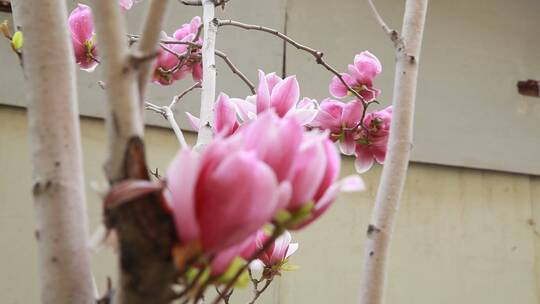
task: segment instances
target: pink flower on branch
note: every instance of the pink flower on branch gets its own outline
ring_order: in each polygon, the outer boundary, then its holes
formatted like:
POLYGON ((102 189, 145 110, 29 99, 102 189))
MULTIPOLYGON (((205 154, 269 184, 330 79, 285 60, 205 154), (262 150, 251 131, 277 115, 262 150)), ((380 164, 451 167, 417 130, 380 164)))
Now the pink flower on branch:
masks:
POLYGON ((361 103, 357 101, 346 103, 334 100, 326 100, 321 103, 319 112, 316 117, 310 125, 317 128, 330 131, 330 138, 334 141, 338 141, 342 152, 347 155, 356 155, 355 167, 358 173, 363 173, 370 169, 375 161, 382 164, 385 158, 392 114, 392 106, 383 110, 369 113, 365 117, 361 126, 360 123, 363 111, 363 107, 361 103))
POLYGON ((92 71, 98 63, 97 58, 97 52, 95 35, 91 8, 83 4, 79 4, 70 14, 68 19, 75 56, 76 61, 83 70, 92 71))
MULTIPOLYGON (((192 49, 186 44, 164 44, 159 53, 156 64, 153 80, 156 84, 169 85, 176 81, 184 78, 187 74, 191 73, 194 80, 199 82, 202 78, 202 65, 200 57, 199 59, 200 51, 197 49, 192 49), (187 56, 181 58, 181 56, 187 56)), ((202 38, 196 39, 201 22, 201 18, 197 16, 192 19, 190 23, 184 24, 170 37, 164 32, 162 32, 162 40, 185 42, 191 42, 202 45, 202 38)))
MULTIPOLYGON (((364 101, 369 102, 380 96, 380 90, 373 87, 373 80, 382 70, 381 64, 377 57, 368 51, 364 51, 354 57, 354 64, 349 64, 348 69, 348 73, 343 73, 342 76, 345 82, 361 95, 366 100, 364 101)), ((334 76, 329 86, 330 92, 335 98, 342 98, 351 94, 346 87, 337 76, 334 76)))
POLYGON ((132 8, 133 4, 133 0, 119 0, 120 7, 122 11, 123 12, 124 12, 132 8))

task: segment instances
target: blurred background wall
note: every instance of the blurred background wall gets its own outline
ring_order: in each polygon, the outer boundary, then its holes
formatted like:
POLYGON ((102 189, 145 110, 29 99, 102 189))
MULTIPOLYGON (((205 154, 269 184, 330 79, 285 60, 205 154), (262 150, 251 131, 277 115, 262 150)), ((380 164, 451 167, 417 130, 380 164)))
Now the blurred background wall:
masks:
MULTIPOLYGON (((540 165, 540 99, 517 94, 516 81, 540 77, 540 2, 532 0, 502 1, 432 0, 429 8, 420 75, 414 153, 393 244, 388 289, 388 303, 426 304, 431 303, 540 303, 540 227, 540 165)), ((19 66, 6 41, 0 41, 0 267, 0 303, 37 303, 39 298, 36 245, 34 238, 34 217, 30 192, 31 178, 23 81, 19 66)), ((263 297, 262 303, 355 303, 359 284, 365 233, 380 174, 381 167, 377 166, 363 176, 369 189, 361 194, 343 194, 327 215, 309 229, 293 235, 301 247, 291 262, 301 266, 299 270, 284 274, 263 297)), ((382 89, 381 106, 390 105, 393 75, 392 47, 370 14, 365 1, 349 0, 324 1, 292 0, 233 0, 221 17, 269 26, 284 31, 299 41, 323 50, 328 61, 343 71, 357 52, 367 49, 379 56, 383 64, 383 73, 375 85, 382 89)), ((219 32, 218 45, 252 80, 256 80, 256 68, 299 76, 302 95, 321 99, 328 96, 327 87, 331 76, 313 62, 312 58, 260 33, 243 32, 225 27, 219 32)), ((93 73, 80 72, 78 76, 84 161, 91 232, 101 220, 100 198, 90 187, 91 183, 104 184, 102 165, 105 155, 105 137, 102 118, 104 111, 103 95, 97 84, 100 76, 99 70, 93 73)), ((148 126, 146 136, 150 166, 163 172, 179 147, 160 115, 147 113, 148 126)), ((99 287, 104 290, 106 277, 115 274, 115 257, 110 251, 96 253, 93 261, 99 287)), ((230 96, 244 97, 249 92, 222 63, 218 63, 218 89, 226 89, 230 96)), ((149 99, 162 105, 192 83, 188 78, 164 89, 152 84, 149 99)), ((173 1, 166 29, 169 33, 200 12, 197 8, 187 9, 173 1)), ((403 1, 379 0, 380 12, 391 26, 400 29, 403 1)), ((188 129, 183 111, 198 112, 198 93, 194 93, 177 107, 177 119, 188 129)), ((128 13, 130 31, 137 34, 147 0, 128 13)), ((343 176, 352 173, 352 159, 343 157, 343 176)), ((237 304, 248 298, 248 291, 239 294, 237 304)), ((0 21, 11 15, 0 13, 0 21)))

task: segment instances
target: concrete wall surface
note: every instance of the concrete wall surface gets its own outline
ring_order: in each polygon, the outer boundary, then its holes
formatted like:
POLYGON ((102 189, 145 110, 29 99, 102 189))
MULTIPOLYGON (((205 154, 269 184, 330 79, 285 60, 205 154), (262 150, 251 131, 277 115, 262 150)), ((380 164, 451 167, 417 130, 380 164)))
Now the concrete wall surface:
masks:
MULTIPOLYGON (((537 225, 540 221, 540 178, 529 176, 413 163, 410 168, 401 212, 399 216, 392 248, 388 290, 388 303, 417 304, 475 304, 479 303, 502 304, 514 303, 525 304, 539 303, 540 240, 537 225)), ((298 251, 290 261, 300 266, 299 270, 284 274, 263 297, 260 303, 290 304, 295 303, 356 303, 366 229, 381 169, 379 165, 364 176, 369 189, 361 194, 344 194, 321 220, 306 230, 293 234, 293 238, 301 244, 298 251)), ((20 109, 2 106, 0 110, 0 234, 0 303, 11 304, 39 303, 39 287, 36 243, 34 237, 34 218, 31 196, 31 174, 29 142, 25 112, 20 109)), ((104 184, 102 166, 105 156, 105 135, 102 121, 94 119, 81 119, 85 175, 87 190, 90 230, 94 231, 101 219, 101 204, 98 195, 91 190, 90 183, 104 184)), ((158 167, 163 172, 179 146, 170 130, 148 127, 146 137, 150 167, 158 167)), ((106 249, 93 257, 93 265, 99 286, 104 289, 106 277, 115 274, 115 255, 106 249)), ((353 172, 351 158, 343 158, 343 176, 353 172)), ((240 293, 233 303, 244 303, 249 294, 249 290, 240 293)))

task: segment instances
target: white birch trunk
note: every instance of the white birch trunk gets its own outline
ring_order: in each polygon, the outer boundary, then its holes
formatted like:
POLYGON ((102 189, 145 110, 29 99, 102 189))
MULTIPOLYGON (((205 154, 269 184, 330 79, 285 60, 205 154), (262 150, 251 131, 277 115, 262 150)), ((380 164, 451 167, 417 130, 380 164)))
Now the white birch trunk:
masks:
MULTIPOLYGON (((152 0, 145 21, 138 50, 139 50, 140 55, 145 56, 159 51, 159 46, 160 34, 165 18, 169 1, 167 0, 152 0)), ((144 104, 144 100, 146 87, 152 75, 155 61, 155 59, 144 61, 140 66, 139 71, 138 81, 141 109, 144 104)))
POLYGON ((80 132, 76 91, 74 55, 67 26, 67 11, 65 1, 43 0, 37 5, 35 1, 27 0, 13 1, 13 7, 17 23, 21 26, 25 39, 23 51, 26 80, 25 88, 28 93, 28 119, 30 131, 32 161, 33 165, 33 186, 32 190, 37 221, 36 237, 38 242, 40 261, 41 303, 46 304, 77 303, 86 304, 95 303, 89 256, 87 248, 87 226, 80 132))
POLYGON ((393 116, 387 154, 371 220, 367 233, 368 238, 366 243, 365 262, 363 272, 363 283, 361 287, 360 295, 362 304, 383 304, 384 291, 391 236, 405 182, 412 143, 412 138, 414 115, 414 107, 416 92, 419 59, 428 0, 407 0, 406 5, 402 30, 402 36, 404 48, 398 44, 396 51, 396 62, 395 79, 393 95, 393 116))
POLYGON ((214 1, 210 0, 202 0, 203 10, 204 40, 202 50, 203 78, 202 85, 200 119, 200 129, 198 135, 196 148, 201 149, 211 141, 213 134, 212 128, 214 111, 214 105, 216 90, 216 76, 215 53, 215 45, 216 41, 217 25, 215 22, 215 10, 214 1))
POLYGON ((103 73, 106 84, 107 103, 109 108, 107 122, 108 145, 109 157, 105 167, 109 181, 113 183, 125 178, 125 156, 129 141, 135 138, 143 139, 142 107, 139 103, 139 96, 137 82, 137 74, 134 70, 131 57, 127 45, 126 26, 117 1, 111 0, 94 0, 92 6, 98 44, 102 65, 103 73))

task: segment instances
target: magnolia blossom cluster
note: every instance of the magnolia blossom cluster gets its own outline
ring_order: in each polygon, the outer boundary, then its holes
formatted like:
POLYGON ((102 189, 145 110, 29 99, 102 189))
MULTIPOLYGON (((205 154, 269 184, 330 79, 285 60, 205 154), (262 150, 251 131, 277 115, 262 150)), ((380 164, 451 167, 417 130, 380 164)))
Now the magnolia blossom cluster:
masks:
MULTIPOLYGON (((340 191, 358 191, 364 186, 357 175, 338 181, 340 162, 339 154, 327 135, 318 131, 307 131, 295 117, 280 117, 272 107, 257 114, 257 118, 236 127, 224 124, 214 139, 200 154, 189 149, 182 149, 169 167, 167 175, 167 185, 171 195, 171 209, 174 216, 182 254, 179 267, 183 268, 182 262, 189 260, 196 254, 214 258, 210 266, 213 277, 222 275, 237 257, 247 257, 246 248, 256 248, 252 243, 261 243, 262 236, 256 232, 269 223, 276 229, 300 229, 320 217, 332 204, 340 191)), ((269 252, 259 257, 264 264, 270 267, 287 258, 287 254, 269 252)), ((290 241, 280 239, 273 248, 280 248, 290 241)), ((222 96, 222 105, 228 100, 222 96)))
POLYGON ((192 19, 190 23, 184 24, 169 37, 165 32, 160 33, 162 41, 173 41, 184 42, 187 44, 167 44, 161 47, 156 63, 153 80, 156 83, 164 85, 170 85, 176 80, 180 80, 190 73, 195 81, 200 81, 202 78, 202 66, 199 49, 191 50, 188 43, 194 43, 198 45, 202 45, 202 39, 198 37, 199 28, 202 23, 200 17, 197 16, 192 19))
MULTIPOLYGON (((365 172, 371 168, 374 162, 383 163, 385 158, 392 114, 392 107, 388 107, 380 111, 371 112, 364 116, 364 104, 368 105, 380 94, 380 90, 373 87, 373 80, 383 70, 377 57, 365 50, 354 57, 354 63, 348 66, 349 73, 342 74, 342 79, 363 97, 364 103, 357 99, 347 102, 330 99, 323 100, 320 104, 320 110, 310 126, 330 131, 330 138, 334 141, 338 141, 343 154, 356 156, 355 167, 359 173, 365 172)), ((352 95, 340 79, 335 75, 330 84, 330 93, 336 98, 342 98, 352 95)))
MULTIPOLYGON (((187 74, 191 73, 194 80, 199 82, 202 78, 202 66, 199 47, 189 47, 195 45, 202 45, 202 39, 198 37, 198 32, 201 25, 201 19, 197 16, 192 19, 190 23, 184 24, 169 37, 165 32, 160 33, 162 41, 169 42, 162 45, 156 61, 153 77, 153 82, 163 85, 170 85, 176 80, 184 78, 187 74)), ((99 62, 98 57, 98 52, 91 8, 83 4, 78 4, 76 8, 71 12, 68 20, 76 62, 82 70, 93 71, 99 62)), ((130 9, 133 5, 133 0, 119 0, 120 9, 124 12, 130 9)))
MULTIPOLYGON (((376 76, 381 73, 381 65, 378 59, 367 50, 355 56, 354 64, 349 65, 349 74, 342 74, 343 80, 364 98, 364 102, 356 99, 346 102, 328 98, 320 102, 309 98, 300 99, 299 83, 294 75, 282 79, 274 73, 266 74, 259 70, 259 81, 256 94, 243 99, 231 98, 225 94, 221 93, 218 98, 215 107, 213 128, 215 133, 228 136, 236 132, 242 124, 256 119, 259 114, 269 109, 273 110, 280 118, 293 118, 308 129, 316 128, 327 131, 331 140, 339 143, 342 153, 356 156, 355 167, 358 173, 363 173, 370 169, 374 162, 383 163, 385 158, 392 114, 392 108, 388 107, 380 111, 375 111, 365 114, 364 104, 368 105, 380 94, 380 90, 373 87, 373 81, 376 76)), ((337 76, 332 79, 330 86, 330 93, 336 98, 342 98, 352 95, 337 76)), ((189 120, 195 129, 199 128, 200 120, 187 112, 189 120)))

